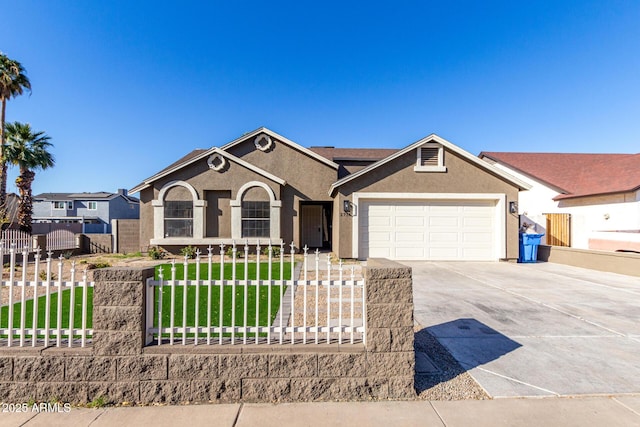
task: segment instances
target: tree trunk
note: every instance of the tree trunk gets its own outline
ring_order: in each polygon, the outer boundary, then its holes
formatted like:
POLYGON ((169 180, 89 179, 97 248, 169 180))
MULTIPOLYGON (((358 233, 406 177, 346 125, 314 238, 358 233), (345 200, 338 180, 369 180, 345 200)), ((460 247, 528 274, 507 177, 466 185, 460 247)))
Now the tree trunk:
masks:
POLYGON ((8 209, 7 208, 6 190, 7 182, 7 167, 6 162, 4 159, 5 135, 5 122, 6 104, 7 98, 2 97, 1 101, 0 130, 0 206, 0 222, 5 222, 2 220, 6 219, 8 209))
POLYGON ((20 194, 20 198, 18 208, 18 223, 20 230, 24 231, 30 234, 32 230, 32 207, 33 203, 32 196, 32 191, 31 187, 35 177, 35 173, 30 170, 21 168, 20 175, 16 180, 16 184, 20 194))

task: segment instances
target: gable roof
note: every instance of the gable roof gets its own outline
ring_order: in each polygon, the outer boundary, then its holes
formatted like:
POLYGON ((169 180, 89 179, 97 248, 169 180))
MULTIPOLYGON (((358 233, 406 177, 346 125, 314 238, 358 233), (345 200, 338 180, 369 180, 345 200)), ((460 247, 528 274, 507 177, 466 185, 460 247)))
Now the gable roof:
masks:
POLYGON ((148 187, 155 181, 199 160, 203 159, 217 153, 229 160, 257 173, 281 185, 285 185, 286 181, 264 170, 241 159, 217 147, 206 150, 199 149, 191 152, 178 161, 134 187, 129 191, 133 193, 140 191, 148 187))
POLYGON ((597 154, 575 153, 533 153, 511 152, 482 152, 479 157, 503 164, 515 170, 553 187, 562 193, 553 199, 557 200, 603 194, 608 194, 640 190, 640 154, 597 154))
POLYGON ((195 162, 205 158, 215 153, 218 153, 227 158, 274 181, 284 185, 285 181, 227 152, 226 150, 262 133, 264 133, 290 146, 333 168, 338 169, 339 165, 328 159, 264 127, 261 127, 251 132, 249 132, 219 148, 215 147, 208 149, 197 149, 192 151, 154 175, 146 179, 141 183, 132 188, 129 192, 134 193, 142 190, 148 187, 155 181, 195 162))
POLYGON ((264 127, 261 127, 251 132, 247 133, 233 141, 221 147, 222 150, 227 150, 249 139, 262 133, 264 133, 270 136, 319 161, 335 169, 339 169, 339 165, 328 159, 310 150, 269 129, 264 127))
POLYGON ((446 149, 459 155, 479 167, 488 171, 510 183, 522 190, 526 190, 532 187, 523 181, 495 167, 439 136, 435 134, 431 134, 400 150, 370 165, 363 169, 345 177, 332 184, 329 194, 333 195, 335 190, 342 185, 384 165, 393 160, 429 142, 436 142, 442 145, 446 149))

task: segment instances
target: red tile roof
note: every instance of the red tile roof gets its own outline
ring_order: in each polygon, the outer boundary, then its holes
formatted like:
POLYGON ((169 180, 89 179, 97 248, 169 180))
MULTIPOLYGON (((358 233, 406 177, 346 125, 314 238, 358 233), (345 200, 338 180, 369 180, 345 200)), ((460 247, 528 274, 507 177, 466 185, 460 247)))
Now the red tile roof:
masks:
POLYGON ((554 198, 556 200, 602 194, 607 194, 633 191, 640 188, 640 154, 586 154, 564 153, 533 153, 511 152, 481 152, 479 157, 486 158, 510 167, 531 177, 556 187, 564 193, 554 198))

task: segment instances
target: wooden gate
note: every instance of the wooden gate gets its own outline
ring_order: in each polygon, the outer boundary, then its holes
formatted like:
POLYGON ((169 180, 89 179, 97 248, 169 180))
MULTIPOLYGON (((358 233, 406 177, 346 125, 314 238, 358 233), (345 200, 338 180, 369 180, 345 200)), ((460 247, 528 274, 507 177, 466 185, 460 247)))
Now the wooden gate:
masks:
POLYGON ((566 214, 552 213, 550 214, 544 214, 546 217, 546 237, 547 245, 556 246, 562 246, 569 247, 571 244, 571 214, 566 214))

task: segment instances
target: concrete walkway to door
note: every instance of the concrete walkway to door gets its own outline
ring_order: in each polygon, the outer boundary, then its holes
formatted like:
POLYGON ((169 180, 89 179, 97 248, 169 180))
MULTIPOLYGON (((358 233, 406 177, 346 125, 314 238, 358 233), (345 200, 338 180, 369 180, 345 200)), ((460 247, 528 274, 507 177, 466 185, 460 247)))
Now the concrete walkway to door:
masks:
POLYGON ((403 264, 413 266, 415 320, 439 340, 492 397, 640 394, 640 280, 635 277, 600 272, 551 263, 523 264, 507 263, 411 262, 403 264))

